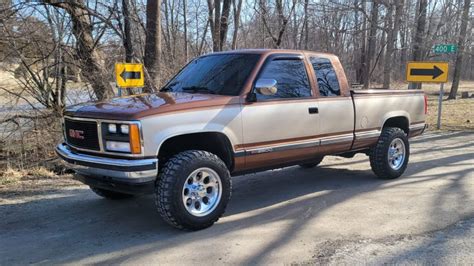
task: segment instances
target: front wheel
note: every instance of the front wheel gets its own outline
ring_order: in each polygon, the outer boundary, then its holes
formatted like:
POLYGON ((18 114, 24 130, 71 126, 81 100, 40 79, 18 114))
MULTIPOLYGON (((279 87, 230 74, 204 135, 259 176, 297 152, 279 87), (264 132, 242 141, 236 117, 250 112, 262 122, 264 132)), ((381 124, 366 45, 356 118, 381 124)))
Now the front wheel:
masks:
POLYGON ((215 155, 205 151, 192 150, 182 152, 169 159, 160 171, 159 177, 155 186, 155 200, 158 211, 163 219, 168 223, 176 228, 190 230, 198 230, 206 228, 215 223, 223 214, 231 195, 231 181, 230 174, 224 162, 215 155))
POLYGON ((380 179, 393 179, 397 178, 403 174, 407 166, 410 152, 409 148, 409 144, 407 136, 403 130, 399 128, 388 127, 383 129, 383 130, 376 145, 371 149, 369 157, 370 157, 370 164, 373 171, 380 179))

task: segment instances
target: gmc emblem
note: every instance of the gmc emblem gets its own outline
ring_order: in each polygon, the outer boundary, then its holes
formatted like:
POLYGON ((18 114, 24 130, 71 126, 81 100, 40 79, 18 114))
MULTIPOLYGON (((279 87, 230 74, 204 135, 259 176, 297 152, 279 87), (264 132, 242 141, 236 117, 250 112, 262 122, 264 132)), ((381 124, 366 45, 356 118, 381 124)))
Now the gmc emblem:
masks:
POLYGON ((80 130, 69 129, 69 133, 68 131, 70 137, 72 138, 79 139, 84 139, 84 131, 80 130))

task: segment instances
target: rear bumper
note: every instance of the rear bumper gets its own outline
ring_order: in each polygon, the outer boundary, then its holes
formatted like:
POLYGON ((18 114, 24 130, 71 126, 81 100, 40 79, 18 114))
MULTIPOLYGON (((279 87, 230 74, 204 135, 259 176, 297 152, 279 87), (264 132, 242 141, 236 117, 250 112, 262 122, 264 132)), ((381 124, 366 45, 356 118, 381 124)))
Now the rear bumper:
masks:
POLYGON ((158 174, 158 159, 136 159, 138 160, 108 158, 73 152, 66 144, 59 144, 56 148, 56 152, 63 160, 67 162, 69 167, 76 172, 76 178, 86 184, 106 189, 127 193, 137 193, 148 192, 149 186, 153 186, 158 174))
POLYGON ((426 124, 423 122, 424 123, 419 123, 411 125, 410 125, 409 129, 409 133, 408 137, 414 137, 423 134, 426 129, 428 128, 428 124, 426 124))

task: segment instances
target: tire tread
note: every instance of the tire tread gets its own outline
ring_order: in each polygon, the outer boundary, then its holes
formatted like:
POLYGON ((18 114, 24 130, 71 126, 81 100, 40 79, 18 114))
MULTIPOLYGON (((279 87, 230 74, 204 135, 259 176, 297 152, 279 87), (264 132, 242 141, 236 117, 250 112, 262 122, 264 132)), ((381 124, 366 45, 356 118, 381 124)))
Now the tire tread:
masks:
MULTIPOLYGON (((158 212, 165 222, 178 229, 185 230, 197 230, 206 228, 218 221, 220 217, 224 214, 225 208, 212 219, 205 223, 197 224, 186 224, 177 220, 173 213, 175 208, 173 205, 173 192, 172 190, 176 181, 176 177, 179 170, 180 169, 187 164, 197 159, 204 158, 211 160, 222 167, 227 168, 223 161, 218 157, 210 152, 198 150, 188 150, 180 153, 174 156, 167 161, 160 171, 155 187, 155 202, 158 212)), ((221 200, 229 201, 232 189, 232 184, 229 179, 230 187, 230 191, 228 199, 221 198, 221 200)))
POLYGON ((387 145, 390 145, 391 140, 395 137, 400 137, 407 144, 405 132, 402 129, 394 127, 387 127, 382 130, 382 132, 377 142, 377 143, 370 151, 369 157, 372 170, 379 178, 384 179, 393 179, 398 177, 405 171, 408 160, 409 154, 409 146, 405 144, 406 154, 406 162, 404 162, 405 165, 401 167, 398 171, 393 170, 388 166, 388 162, 386 159, 386 155, 387 145))

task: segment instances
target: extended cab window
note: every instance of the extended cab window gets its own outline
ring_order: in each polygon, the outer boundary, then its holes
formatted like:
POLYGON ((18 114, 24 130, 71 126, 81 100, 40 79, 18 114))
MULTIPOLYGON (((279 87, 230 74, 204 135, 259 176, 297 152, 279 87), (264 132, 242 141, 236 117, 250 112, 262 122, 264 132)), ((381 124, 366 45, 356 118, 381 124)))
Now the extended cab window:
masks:
POLYGON ((277 81, 277 91, 275 95, 268 96, 257 94, 257 99, 291 98, 306 97, 311 97, 311 90, 303 61, 298 59, 276 59, 268 63, 267 63, 262 73, 259 75, 259 79, 273 79, 277 81))
POLYGON ((317 58, 311 57, 310 61, 314 69, 318 84, 319 90, 321 96, 340 96, 340 88, 337 75, 329 59, 325 58, 317 58))
POLYGON ((192 61, 180 71, 178 75, 173 78, 161 91, 183 92, 192 93, 205 93, 235 96, 239 94, 243 86, 258 60, 261 55, 255 54, 222 54, 220 55, 212 55, 200 57, 192 61))

